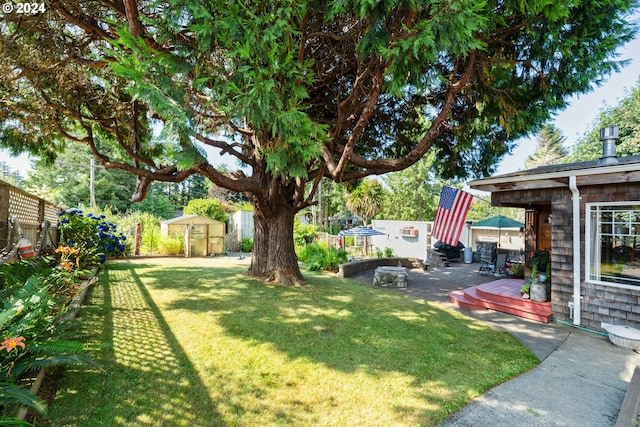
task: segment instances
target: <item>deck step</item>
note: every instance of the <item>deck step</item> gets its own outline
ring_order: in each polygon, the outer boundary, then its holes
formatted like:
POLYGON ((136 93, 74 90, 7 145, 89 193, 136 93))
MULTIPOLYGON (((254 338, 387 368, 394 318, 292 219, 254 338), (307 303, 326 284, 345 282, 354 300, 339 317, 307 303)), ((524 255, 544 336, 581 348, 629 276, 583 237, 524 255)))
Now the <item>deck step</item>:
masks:
POLYGON ((519 289, 523 282, 522 280, 512 279, 501 279, 495 281, 468 288, 461 291, 456 291, 449 294, 449 297, 452 302, 461 307, 473 309, 490 309, 545 323, 548 323, 552 317, 551 302, 538 302, 525 299, 520 296, 519 289))
POLYGON ((450 293, 449 294, 449 300, 459 306, 459 307, 473 309, 486 309, 476 301, 467 297, 464 291, 455 291, 450 293))

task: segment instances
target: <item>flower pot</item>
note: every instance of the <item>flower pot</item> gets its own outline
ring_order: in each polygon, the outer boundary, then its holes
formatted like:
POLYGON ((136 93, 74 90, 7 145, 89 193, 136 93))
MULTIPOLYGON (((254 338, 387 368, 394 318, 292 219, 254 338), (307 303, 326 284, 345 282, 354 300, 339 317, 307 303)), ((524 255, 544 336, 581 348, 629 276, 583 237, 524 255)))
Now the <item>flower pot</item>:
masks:
POLYGON ((547 288, 545 284, 537 281, 530 285, 530 296, 531 300, 539 302, 547 302, 547 288))

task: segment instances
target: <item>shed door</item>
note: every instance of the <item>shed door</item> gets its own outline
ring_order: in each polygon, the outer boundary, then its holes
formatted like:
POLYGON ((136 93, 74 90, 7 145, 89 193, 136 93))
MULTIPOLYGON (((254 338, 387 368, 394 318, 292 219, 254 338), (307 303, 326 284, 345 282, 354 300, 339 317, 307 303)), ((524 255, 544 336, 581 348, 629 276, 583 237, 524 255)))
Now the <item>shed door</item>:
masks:
POLYGON ((191 225, 191 256, 207 256, 207 226, 203 224, 191 225))

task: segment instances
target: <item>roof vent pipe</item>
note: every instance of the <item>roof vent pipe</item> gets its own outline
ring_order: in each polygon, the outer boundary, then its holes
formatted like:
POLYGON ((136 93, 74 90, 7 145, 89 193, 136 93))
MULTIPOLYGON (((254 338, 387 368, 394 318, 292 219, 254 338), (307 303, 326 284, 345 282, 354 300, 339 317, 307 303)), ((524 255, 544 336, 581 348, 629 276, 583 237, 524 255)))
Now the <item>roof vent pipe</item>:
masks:
POLYGON ((598 165, 606 165, 617 164, 618 162, 616 155, 616 150, 615 145, 618 138, 618 126, 609 126, 604 128, 600 129, 600 138, 599 138, 602 143, 602 158, 599 160, 598 165))

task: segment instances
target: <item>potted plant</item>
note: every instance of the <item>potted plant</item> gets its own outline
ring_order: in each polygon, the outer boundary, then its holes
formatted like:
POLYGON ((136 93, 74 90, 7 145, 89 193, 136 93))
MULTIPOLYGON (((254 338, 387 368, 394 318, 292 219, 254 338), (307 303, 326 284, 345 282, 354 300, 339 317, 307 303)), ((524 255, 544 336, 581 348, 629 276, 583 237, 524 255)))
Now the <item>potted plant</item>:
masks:
POLYGON ((537 267, 538 270, 542 271, 546 271, 548 266, 550 265, 550 250, 536 250, 530 257, 530 263, 532 268, 537 267))
POLYGON ((530 286, 527 282, 527 284, 523 285, 520 289, 521 296, 526 299, 529 299, 530 295, 530 286))
POLYGON ((515 263, 514 265, 513 263, 509 269, 509 275, 514 278, 523 278, 524 276, 524 264, 522 263, 515 263))

